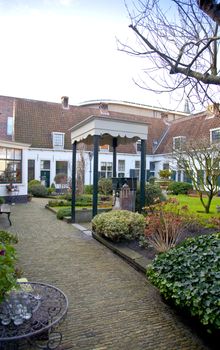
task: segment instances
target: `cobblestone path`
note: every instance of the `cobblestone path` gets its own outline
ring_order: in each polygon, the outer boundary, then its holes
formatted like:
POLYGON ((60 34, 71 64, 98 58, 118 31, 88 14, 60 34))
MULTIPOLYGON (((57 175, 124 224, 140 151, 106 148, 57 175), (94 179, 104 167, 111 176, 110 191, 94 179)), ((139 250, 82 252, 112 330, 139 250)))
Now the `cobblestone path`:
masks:
MULTIPOLYGON (((63 333, 63 340, 61 349, 104 350, 108 349, 121 350, 201 350, 209 349, 181 320, 167 305, 162 302, 157 291, 148 283, 144 275, 137 271, 120 258, 92 238, 80 232, 70 224, 57 220, 54 214, 44 208, 45 200, 33 199, 31 203, 12 206, 12 225, 9 229, 7 219, 1 219, 0 226, 18 234, 20 242, 17 246, 19 257, 19 262, 24 272, 24 276, 30 281, 38 281, 52 284, 63 290, 69 300, 69 307, 67 319, 59 326, 63 333)), ((23 347, 29 350, 31 346, 23 347)))

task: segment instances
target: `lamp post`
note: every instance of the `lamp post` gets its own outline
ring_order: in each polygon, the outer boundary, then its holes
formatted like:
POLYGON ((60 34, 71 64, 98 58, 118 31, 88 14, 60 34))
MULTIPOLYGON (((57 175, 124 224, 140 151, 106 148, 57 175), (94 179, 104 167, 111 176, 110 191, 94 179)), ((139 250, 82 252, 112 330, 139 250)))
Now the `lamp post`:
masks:
POLYGON ((91 180, 92 168, 91 164, 93 155, 93 153, 94 152, 90 151, 88 153, 90 163, 89 174, 90 174, 89 179, 89 183, 91 186, 91 180))

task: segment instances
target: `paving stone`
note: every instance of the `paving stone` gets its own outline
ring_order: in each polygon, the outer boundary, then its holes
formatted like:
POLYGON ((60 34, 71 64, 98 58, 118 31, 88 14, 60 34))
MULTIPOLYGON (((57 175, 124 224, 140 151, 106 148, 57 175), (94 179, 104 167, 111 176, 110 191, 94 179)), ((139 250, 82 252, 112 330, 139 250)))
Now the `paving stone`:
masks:
MULTIPOLYGON (((24 276, 30 281, 39 281, 52 284, 64 291, 69 301, 69 309, 66 319, 59 327, 63 334, 62 349, 77 350, 104 350, 108 349, 119 350, 204 350, 210 349, 181 319, 175 312, 162 302, 158 292, 146 279, 145 275, 137 271, 122 259, 91 237, 86 235, 70 224, 57 220, 54 214, 44 208, 46 200, 34 198, 30 203, 12 206, 12 227, 3 227, 18 234, 19 240, 17 247, 20 265, 24 272, 24 276)), ((21 350, 30 350, 30 345, 22 346, 21 350)))

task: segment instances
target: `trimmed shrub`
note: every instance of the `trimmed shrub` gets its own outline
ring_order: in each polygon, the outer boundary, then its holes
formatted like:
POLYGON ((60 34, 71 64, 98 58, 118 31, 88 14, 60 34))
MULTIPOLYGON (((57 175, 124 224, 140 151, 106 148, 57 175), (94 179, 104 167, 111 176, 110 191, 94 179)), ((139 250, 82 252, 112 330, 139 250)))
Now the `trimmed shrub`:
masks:
POLYGON ((220 329, 219 286, 220 272, 220 233, 216 233, 209 235, 203 235, 187 239, 177 247, 172 249, 165 253, 159 254, 154 261, 147 269, 147 275, 150 281, 159 289, 161 294, 168 300, 172 301, 177 306, 188 310, 192 316, 196 316, 202 324, 206 326, 209 331, 216 329, 220 329))
POLYGON ((84 185, 84 193, 87 194, 93 194, 93 185, 84 185))
POLYGON ((70 201, 62 200, 50 200, 49 199, 48 204, 50 207, 53 207, 62 206, 60 207, 65 206, 70 206, 71 204, 71 202, 70 201))
POLYGON ((41 183, 41 181, 34 179, 28 182, 28 187, 31 186, 29 187, 36 185, 40 185, 41 183))
POLYGON ((60 184, 62 185, 67 184, 67 175, 64 173, 58 173, 60 174, 56 174, 56 177, 55 175, 54 180, 56 184, 60 184))
POLYGON ((90 195, 82 194, 84 195, 80 195, 76 196, 76 206, 84 207, 88 206, 92 206, 92 196, 90 195))
POLYGON ((99 193, 104 195, 108 195, 112 194, 112 179, 108 178, 100 178, 98 182, 98 189, 99 193))
POLYGON ((47 197, 47 188, 44 186, 40 184, 41 185, 34 185, 30 187, 29 188, 29 194, 30 192, 33 196, 38 197, 47 197))
MULTIPOLYGON (((165 197, 162 192, 162 191, 158 185, 156 184, 146 184, 145 187, 145 206, 147 206, 155 204, 157 202, 163 201, 167 199, 165 197)), ((136 210, 140 211, 143 208, 140 208, 140 187, 138 187, 136 193, 136 210)))
POLYGON ((145 220, 143 215, 125 210, 116 210, 96 215, 92 221, 92 229, 98 234, 107 238, 113 241, 119 241, 125 239, 130 240, 134 239, 140 235, 143 234, 145 225, 145 220))
POLYGON ((63 220, 63 218, 67 216, 71 216, 71 207, 69 208, 62 208, 58 210, 57 215, 57 219, 63 220))
POLYGON ((5 200, 4 202, 4 198, 0 197, 0 205, 3 204, 4 204, 5 200))
POLYGON ((168 191, 175 195, 182 194, 188 194, 190 190, 194 189, 193 188, 192 184, 185 182, 171 182, 168 186, 168 191))

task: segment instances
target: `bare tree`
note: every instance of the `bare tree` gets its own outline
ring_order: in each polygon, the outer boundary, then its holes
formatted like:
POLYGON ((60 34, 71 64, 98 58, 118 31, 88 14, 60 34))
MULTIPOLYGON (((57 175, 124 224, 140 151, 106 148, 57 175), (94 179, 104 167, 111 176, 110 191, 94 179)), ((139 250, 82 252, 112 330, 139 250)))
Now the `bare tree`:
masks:
POLYGON ((84 192, 85 174, 85 164, 84 151, 85 147, 82 143, 79 148, 79 158, 77 162, 77 193, 79 194, 83 194, 84 192))
POLYGON ((130 27, 134 33, 137 40, 132 44, 123 44, 118 40, 118 46, 120 50, 145 59, 145 63, 144 76, 134 82, 141 87, 159 93, 166 92, 171 93, 177 91, 181 92, 181 96, 189 99, 191 106, 195 106, 196 103, 202 105, 218 102, 220 89, 220 80, 218 64, 219 34, 218 25, 198 7, 198 0, 170 0, 166 2, 159 0, 137 0, 132 8, 126 4, 131 23, 130 27))
POLYGON ((178 168, 179 169, 184 171, 186 176, 190 179, 194 188, 197 192, 204 208, 206 213, 209 213, 211 204, 213 197, 219 192, 218 181, 220 178, 220 150, 219 145, 215 144, 210 144, 210 141, 205 138, 197 141, 195 140, 191 140, 187 142, 182 144, 178 149, 173 149, 173 158, 176 160, 178 168))

